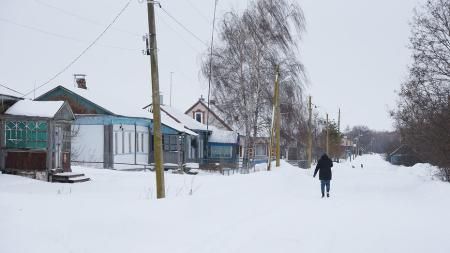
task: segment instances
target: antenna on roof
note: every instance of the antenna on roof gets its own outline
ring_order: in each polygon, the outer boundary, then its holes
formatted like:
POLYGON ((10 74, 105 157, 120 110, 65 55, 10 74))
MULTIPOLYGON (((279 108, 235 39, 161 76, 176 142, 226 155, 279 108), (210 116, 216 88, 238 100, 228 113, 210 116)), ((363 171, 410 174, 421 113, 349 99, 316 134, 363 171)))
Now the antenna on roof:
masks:
POLYGON ((84 74, 74 74, 74 86, 81 89, 86 89, 87 91, 86 81, 86 77, 85 79, 86 75, 84 74))

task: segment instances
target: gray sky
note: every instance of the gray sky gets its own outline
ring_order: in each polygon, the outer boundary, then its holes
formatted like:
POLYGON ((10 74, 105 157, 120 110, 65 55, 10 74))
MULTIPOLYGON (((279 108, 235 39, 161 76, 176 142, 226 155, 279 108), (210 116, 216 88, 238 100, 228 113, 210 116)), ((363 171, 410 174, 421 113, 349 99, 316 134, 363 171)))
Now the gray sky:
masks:
MULTIPOLYGON (((342 110, 341 127, 363 124, 377 130, 392 129, 392 123, 387 111, 394 106, 396 97, 395 91, 407 74, 407 65, 410 61, 408 46, 409 28, 408 23, 412 16, 413 10, 422 0, 344 0, 340 1, 324 0, 298 0, 306 16, 307 31, 301 44, 300 56, 307 69, 309 81, 306 94, 311 94, 319 112, 323 115, 328 112, 331 118, 337 118, 338 107, 342 110)), ((99 34, 121 9, 128 0, 80 0, 76 1, 60 0, 0 0, 0 82, 20 91, 27 92, 46 81, 69 63, 99 34)), ((137 0, 133 0, 131 4, 105 36, 70 68, 52 82, 36 92, 36 96, 58 85, 73 86, 73 73, 87 73, 87 86, 101 104, 118 113, 131 112, 150 102, 151 90, 149 67, 149 58, 140 53, 144 46, 141 36, 148 31, 146 5, 137 0)), ((169 102, 170 72, 174 72, 172 105, 183 112, 199 98, 200 94, 207 95, 207 81, 199 75, 201 60, 210 41, 213 0, 190 0, 168 1, 161 0, 162 7, 199 38, 192 36, 171 19, 163 10, 157 8, 157 32, 160 82, 165 104, 169 102)), ((239 0, 219 0, 217 16, 219 20, 224 13, 232 8, 240 10, 246 7, 247 1, 239 0)))

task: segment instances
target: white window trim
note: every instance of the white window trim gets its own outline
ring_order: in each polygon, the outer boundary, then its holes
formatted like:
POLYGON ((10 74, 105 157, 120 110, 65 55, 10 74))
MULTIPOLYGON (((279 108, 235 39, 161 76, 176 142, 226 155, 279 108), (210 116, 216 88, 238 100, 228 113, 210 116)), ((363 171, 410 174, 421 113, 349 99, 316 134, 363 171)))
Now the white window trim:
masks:
POLYGON ((203 112, 199 111, 195 112, 194 113, 194 118, 197 122, 197 115, 200 115, 200 123, 203 123, 203 112))

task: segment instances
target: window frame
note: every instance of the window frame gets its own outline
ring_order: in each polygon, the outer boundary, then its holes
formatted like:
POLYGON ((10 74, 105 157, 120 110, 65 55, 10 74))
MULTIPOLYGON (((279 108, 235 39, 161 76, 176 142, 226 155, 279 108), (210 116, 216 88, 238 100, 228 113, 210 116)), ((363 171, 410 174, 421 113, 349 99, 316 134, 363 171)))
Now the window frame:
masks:
POLYGON ((195 112, 194 113, 194 119, 199 122, 202 123, 203 123, 203 112, 199 111, 195 112), (200 122, 197 118, 197 115, 201 116, 200 117, 200 122))

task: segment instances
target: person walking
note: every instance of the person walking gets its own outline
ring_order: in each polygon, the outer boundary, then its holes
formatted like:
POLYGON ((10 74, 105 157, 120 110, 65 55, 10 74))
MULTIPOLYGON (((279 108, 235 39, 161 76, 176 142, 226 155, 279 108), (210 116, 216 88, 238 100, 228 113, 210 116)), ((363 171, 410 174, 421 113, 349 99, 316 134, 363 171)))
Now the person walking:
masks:
POLYGON ((326 155, 328 154, 323 154, 319 160, 316 166, 316 168, 313 177, 315 177, 318 171, 319 173, 319 179, 321 182, 321 188, 322 198, 324 198, 325 194, 325 189, 326 187, 327 197, 331 196, 329 195, 330 189, 330 182, 332 178, 331 166, 332 167, 333 167, 333 163, 331 159, 326 155))

